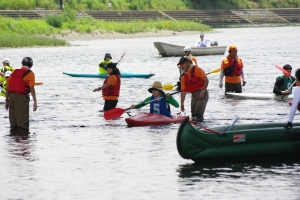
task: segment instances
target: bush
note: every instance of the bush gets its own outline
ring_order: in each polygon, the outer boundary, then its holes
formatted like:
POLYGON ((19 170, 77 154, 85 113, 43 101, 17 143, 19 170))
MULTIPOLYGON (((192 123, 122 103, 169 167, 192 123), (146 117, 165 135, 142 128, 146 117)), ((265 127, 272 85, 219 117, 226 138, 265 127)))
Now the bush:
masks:
POLYGON ((62 27, 64 20, 62 16, 57 14, 53 15, 46 15, 46 20, 47 24, 49 24, 51 26, 58 28, 62 28, 62 27))

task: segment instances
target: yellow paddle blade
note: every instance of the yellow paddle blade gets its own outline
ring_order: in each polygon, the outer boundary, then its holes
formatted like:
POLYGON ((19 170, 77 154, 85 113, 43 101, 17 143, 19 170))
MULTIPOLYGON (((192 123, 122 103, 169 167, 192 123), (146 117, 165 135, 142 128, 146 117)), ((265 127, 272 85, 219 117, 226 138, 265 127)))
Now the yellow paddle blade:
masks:
POLYGON ((176 86, 170 83, 169 83, 164 85, 161 87, 165 90, 171 90, 176 86))
POLYGON ((211 73, 217 73, 221 71, 221 68, 217 68, 219 69, 216 69, 210 72, 211 73))
POLYGON ((219 69, 212 70, 211 72, 207 73, 208 76, 208 74, 217 73, 221 71, 221 68, 217 68, 219 69))

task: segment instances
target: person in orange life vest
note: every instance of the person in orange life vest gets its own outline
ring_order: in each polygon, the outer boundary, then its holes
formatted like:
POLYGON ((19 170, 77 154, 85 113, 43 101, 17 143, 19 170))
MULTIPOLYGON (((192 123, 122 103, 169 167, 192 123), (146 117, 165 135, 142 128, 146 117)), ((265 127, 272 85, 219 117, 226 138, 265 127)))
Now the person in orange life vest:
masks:
POLYGON ((120 84, 121 86, 120 72, 115 63, 109 63, 107 66, 107 70, 108 76, 105 80, 102 86, 93 90, 93 92, 99 91, 102 90, 103 99, 105 100, 104 106, 103 110, 104 112, 117 107, 118 99, 120 92, 120 84))
POLYGON ((24 57, 21 63, 22 65, 21 69, 17 69, 13 72, 8 80, 7 90, 6 95, 6 102, 5 107, 7 111, 9 108, 9 117, 11 128, 22 128, 29 129, 29 94, 30 92, 32 97, 33 101, 33 111, 37 111, 37 104, 36 95, 34 87, 35 83, 35 74, 30 70, 33 66, 33 62, 32 58, 28 57, 24 57))
MULTIPOLYGON (((185 89, 185 87, 189 86, 193 86, 194 90, 191 93, 191 109, 192 117, 194 121, 202 122, 204 119, 204 114, 209 97, 209 95, 207 89, 209 81, 204 71, 199 67, 194 66, 191 64, 189 59, 185 57, 180 58, 180 59, 178 64, 184 72, 181 78, 181 90, 185 89)), ((185 99, 186 95, 186 92, 182 90, 181 95, 181 111, 185 111, 184 104, 185 99)))
POLYGON ((227 91, 228 92, 242 93, 242 86, 245 86, 246 84, 243 68, 243 64, 242 59, 237 56, 237 48, 235 45, 231 45, 228 50, 229 54, 227 57, 222 60, 221 66, 221 70, 219 80, 219 87, 222 88, 223 86, 223 78, 225 75, 225 95, 227 91))

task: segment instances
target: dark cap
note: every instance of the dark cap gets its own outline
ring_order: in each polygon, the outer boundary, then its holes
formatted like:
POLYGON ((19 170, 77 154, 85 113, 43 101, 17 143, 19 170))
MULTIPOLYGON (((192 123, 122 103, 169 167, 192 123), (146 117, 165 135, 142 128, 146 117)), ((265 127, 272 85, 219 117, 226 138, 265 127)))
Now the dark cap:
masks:
POLYGON ((202 33, 201 32, 200 37, 205 35, 202 33))
POLYGON ((116 68, 116 63, 109 63, 106 68, 112 68, 114 71, 116 68))
POLYGON ((190 62, 190 60, 189 59, 185 57, 181 57, 178 64, 176 65, 179 65, 186 62, 190 62))
POLYGON ((292 69, 291 65, 287 64, 283 66, 283 69, 288 70, 288 69, 292 70, 292 69))
POLYGON ((32 67, 33 63, 33 61, 31 57, 24 57, 21 63, 22 64, 29 67, 32 67))
POLYGON ((107 57, 109 57, 111 60, 112 58, 110 53, 106 53, 104 59, 107 57))

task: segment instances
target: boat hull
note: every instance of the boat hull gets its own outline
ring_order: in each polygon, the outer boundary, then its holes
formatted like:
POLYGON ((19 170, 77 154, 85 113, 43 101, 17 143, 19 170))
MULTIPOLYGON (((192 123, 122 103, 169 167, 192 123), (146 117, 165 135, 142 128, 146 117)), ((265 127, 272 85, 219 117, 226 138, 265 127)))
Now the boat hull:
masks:
MULTIPOLYGON (((108 75, 106 74, 92 73, 74 72, 63 72, 63 74, 68 75, 72 77, 79 77, 96 78, 107 78, 108 75)), ((156 74, 141 73, 123 72, 121 72, 121 77, 124 78, 148 78, 155 75, 156 74)))
POLYGON ((234 160, 262 159, 286 156, 298 156, 300 152, 300 123, 293 124, 294 128, 290 129, 284 129, 284 123, 273 123, 251 124, 236 125, 228 132, 226 132, 228 126, 221 126, 208 129, 215 132, 210 132, 200 127, 194 127, 186 118, 180 126, 177 135, 177 148, 180 155, 186 159, 191 159, 196 162, 234 160))
MULTIPOLYGON (((171 44, 160 42, 154 42, 154 45, 157 50, 162 57, 177 56, 183 56, 184 54, 184 50, 185 46, 183 46, 171 44)), ((191 47, 191 51, 193 56, 216 55, 222 55, 224 54, 226 50, 226 46, 214 46, 212 47, 191 47)))
POLYGON ((241 99, 251 99, 264 100, 268 99, 281 100, 292 100, 294 95, 287 95, 283 97, 283 95, 268 94, 248 93, 238 93, 226 92, 226 95, 229 96, 235 97, 241 99))
POLYGON ((142 112, 135 115, 133 117, 127 118, 125 120, 129 128, 130 127, 141 126, 160 125, 168 124, 173 123, 180 123, 187 117, 185 116, 175 116, 172 118, 168 117, 164 115, 157 114, 147 113, 142 112))

